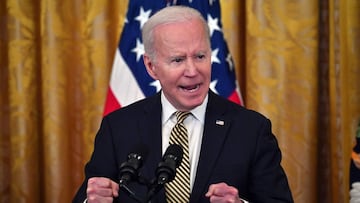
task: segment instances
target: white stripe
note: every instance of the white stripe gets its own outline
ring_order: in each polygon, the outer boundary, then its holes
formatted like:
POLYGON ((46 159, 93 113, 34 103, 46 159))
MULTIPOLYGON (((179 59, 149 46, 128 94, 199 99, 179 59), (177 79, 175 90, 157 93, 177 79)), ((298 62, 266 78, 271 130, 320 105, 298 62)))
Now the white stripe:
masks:
POLYGON ((235 78, 236 87, 236 91, 238 95, 242 106, 245 106, 244 101, 242 97, 242 96, 239 85, 237 80, 235 78))
POLYGON ((116 49, 116 52, 114 61, 111 74, 110 83, 110 87, 120 105, 123 107, 132 103, 138 100, 145 98, 145 97, 130 69, 129 68, 122 57, 118 49, 116 49))

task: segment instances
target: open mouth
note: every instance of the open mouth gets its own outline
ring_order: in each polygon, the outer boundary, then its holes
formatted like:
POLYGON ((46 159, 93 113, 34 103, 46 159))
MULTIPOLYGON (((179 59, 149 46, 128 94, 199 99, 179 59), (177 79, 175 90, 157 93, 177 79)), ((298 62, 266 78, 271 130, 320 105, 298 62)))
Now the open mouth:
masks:
POLYGON ((187 86, 180 86, 180 88, 184 91, 189 92, 193 92, 197 91, 200 87, 200 84, 195 84, 197 85, 187 86))

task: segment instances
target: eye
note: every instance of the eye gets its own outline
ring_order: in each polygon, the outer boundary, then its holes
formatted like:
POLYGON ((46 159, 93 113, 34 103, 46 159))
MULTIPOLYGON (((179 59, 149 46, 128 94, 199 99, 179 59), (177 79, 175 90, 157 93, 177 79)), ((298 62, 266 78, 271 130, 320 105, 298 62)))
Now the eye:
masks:
POLYGON ((198 58, 201 59, 205 58, 205 55, 203 54, 201 55, 199 55, 198 58))
POLYGON ((199 54, 195 56, 196 59, 201 60, 205 59, 206 57, 206 55, 204 54, 199 54))
POLYGON ((177 58, 173 58, 171 61, 171 62, 178 63, 182 62, 184 59, 183 57, 175 57, 177 58))

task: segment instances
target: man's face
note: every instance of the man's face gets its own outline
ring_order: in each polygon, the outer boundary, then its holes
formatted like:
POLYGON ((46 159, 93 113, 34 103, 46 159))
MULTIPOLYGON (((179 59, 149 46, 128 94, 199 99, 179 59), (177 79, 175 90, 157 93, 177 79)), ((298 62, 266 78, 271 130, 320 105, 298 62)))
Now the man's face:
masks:
POLYGON ((199 20, 190 20, 190 21, 161 25, 155 28, 154 33, 154 47, 156 54, 155 61, 151 61, 149 57, 145 54, 144 59, 145 64, 150 75, 155 79, 160 81, 164 95, 177 110, 188 111, 202 104, 202 103, 208 92, 211 78, 211 50, 209 41, 201 23, 199 20))

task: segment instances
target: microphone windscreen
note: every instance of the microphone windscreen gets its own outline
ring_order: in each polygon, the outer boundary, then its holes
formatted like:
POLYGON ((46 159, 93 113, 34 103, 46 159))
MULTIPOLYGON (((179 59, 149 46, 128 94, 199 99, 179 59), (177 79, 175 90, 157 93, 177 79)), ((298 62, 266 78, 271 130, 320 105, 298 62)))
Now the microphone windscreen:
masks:
POLYGON ((176 161, 176 166, 177 168, 180 164, 182 160, 183 156, 183 150, 181 146, 177 144, 171 144, 167 149, 164 155, 165 160, 166 158, 166 157, 170 156, 174 156, 174 160, 176 161))
POLYGON ((133 148, 130 152, 130 154, 138 154, 136 155, 141 156, 142 161, 145 161, 148 155, 149 151, 148 147, 146 147, 148 146, 142 143, 140 143, 133 147, 133 148))

